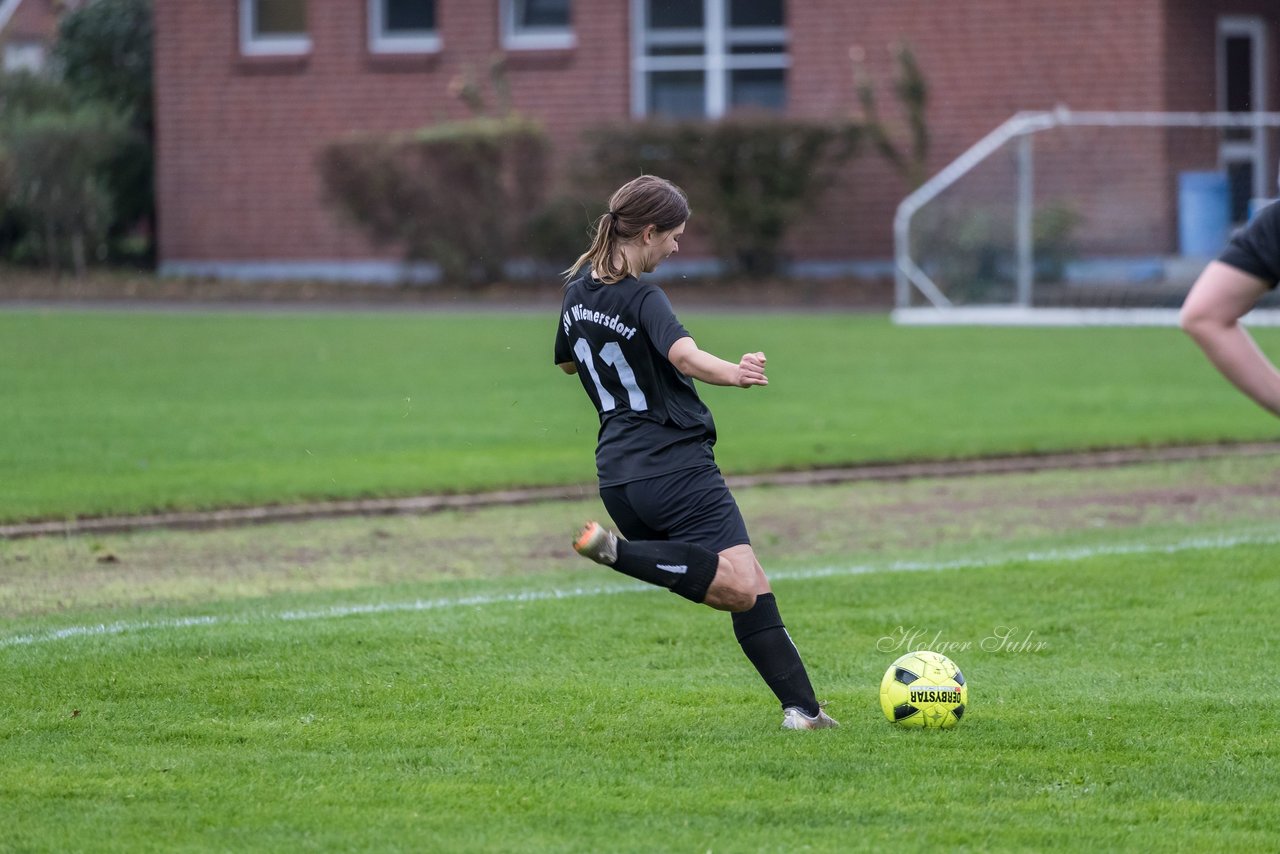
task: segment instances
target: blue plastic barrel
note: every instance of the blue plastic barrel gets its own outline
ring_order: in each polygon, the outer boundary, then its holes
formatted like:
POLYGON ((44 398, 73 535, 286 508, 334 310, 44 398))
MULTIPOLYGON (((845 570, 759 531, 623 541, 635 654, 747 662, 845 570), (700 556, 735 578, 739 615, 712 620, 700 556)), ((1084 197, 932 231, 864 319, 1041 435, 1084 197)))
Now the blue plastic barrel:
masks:
POLYGON ((1227 175, 1220 172, 1184 172, 1179 175, 1178 220, 1179 245, 1181 254, 1188 257, 1211 258, 1219 254, 1226 244, 1231 234, 1230 191, 1227 175))

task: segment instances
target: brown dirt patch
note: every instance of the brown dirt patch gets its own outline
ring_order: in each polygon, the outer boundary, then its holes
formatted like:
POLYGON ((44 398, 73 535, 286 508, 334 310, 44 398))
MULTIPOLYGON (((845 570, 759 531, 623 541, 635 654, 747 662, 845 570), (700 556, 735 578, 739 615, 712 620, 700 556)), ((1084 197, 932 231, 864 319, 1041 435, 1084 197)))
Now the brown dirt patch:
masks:
MULTIPOLYGON (((352 513, 329 521, 283 525, 214 524, 209 531, 129 533, 87 532, 88 536, 31 538, 0 543, 0 619, 97 609, 261 599, 278 594, 335 594, 342 591, 379 590, 378 596, 420 596, 436 582, 570 573, 575 583, 599 583, 601 570, 574 557, 569 545, 576 523, 601 511, 597 497, 578 487, 553 501, 549 492, 439 498, 431 512, 412 512, 352 513)), ((788 482, 735 490, 765 570, 892 557, 1033 551, 1056 542, 1182 537, 1191 532, 1269 530, 1280 513, 1280 447, 1252 445, 1221 449, 1194 449, 1203 456, 1188 459, 1191 449, 1163 449, 1163 455, 1181 458, 1151 465, 1098 465, 1116 456, 1074 455, 1075 469, 1062 468, 1065 454, 1037 460, 1059 468, 1007 474, 1010 459, 956 462, 952 477, 918 475, 918 467, 870 467, 834 481, 832 472, 811 472, 812 481, 796 483, 802 472, 779 475, 788 482)))
MULTIPOLYGON (((199 529, 329 518, 423 514, 446 510, 517 505, 545 501, 591 498, 595 489, 585 485, 495 491, 460 495, 430 495, 406 498, 338 501, 228 509, 215 511, 156 514, 0 525, 0 539, 124 532, 153 529, 199 529)), ((729 477, 728 482, 734 490, 754 486, 820 485, 868 481, 958 477, 1070 469, 1087 469, 1240 456, 1265 456, 1280 453, 1280 443, 1242 443, 1100 450, 1067 453, 990 457, 961 460, 897 463, 729 477)), ((1177 504, 1179 492, 1167 498, 1177 504)))

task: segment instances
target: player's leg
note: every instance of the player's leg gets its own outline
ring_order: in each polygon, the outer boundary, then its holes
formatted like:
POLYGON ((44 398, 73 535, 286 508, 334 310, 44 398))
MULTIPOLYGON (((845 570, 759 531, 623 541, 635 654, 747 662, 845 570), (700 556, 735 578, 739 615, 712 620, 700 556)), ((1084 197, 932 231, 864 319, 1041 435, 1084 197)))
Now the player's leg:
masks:
POLYGON ((743 651, 784 708, 784 729, 817 729, 838 726, 820 707, 802 660, 783 622, 765 574, 749 545, 735 545, 717 554, 689 542, 650 540, 631 541, 618 538, 598 523, 590 522, 574 546, 580 553, 622 572, 720 610, 731 611, 735 635, 743 651))
POLYGON ((721 560, 721 567, 708 590, 708 601, 720 595, 749 602, 749 608, 731 608, 734 633, 744 653, 785 708, 798 708, 810 717, 819 717, 821 712, 804 664, 781 618, 775 596, 751 545, 745 522, 735 500, 717 469, 712 476, 703 474, 690 490, 700 497, 700 511, 671 530, 670 536, 716 547, 721 560))
POLYGON ((721 558, 733 565, 735 574, 748 579, 756 593, 754 605, 750 609, 732 613, 734 633, 743 651, 785 709, 783 727, 791 729, 819 729, 838 725, 820 707, 802 659, 781 618, 775 597, 763 570, 750 545, 738 545, 720 552, 721 558))
MULTIPOLYGON (((587 523, 574 543, 574 549, 583 556, 639 580, 668 589, 692 601, 726 609, 716 603, 731 601, 722 594, 717 594, 715 602, 708 600, 708 591, 720 569, 721 559, 715 552, 691 543, 656 539, 648 540, 630 540, 620 538, 599 523, 593 521, 587 523)), ((733 602, 738 609, 749 607, 750 602, 741 597, 733 602)), ((615 507, 611 513, 617 523, 620 514, 615 507)), ((619 527, 625 531, 635 531, 619 521, 619 527)))
POLYGON ((601 500, 626 540, 618 537, 597 522, 588 522, 573 545, 576 551, 586 557, 632 577, 668 589, 688 599, 719 610, 742 611, 754 605, 758 579, 749 564, 733 564, 717 552, 720 545, 747 542, 744 524, 716 466, 710 465, 600 489, 601 500))
MULTIPOLYGON (((819 707, 803 663, 781 619, 769 582, 753 551, 742 516, 718 469, 711 467, 601 490, 601 496, 619 528, 635 541, 614 539, 609 564, 637 578, 656 573, 659 562, 670 567, 674 547, 693 548, 705 573, 712 548, 717 559, 701 600, 711 607, 731 612, 739 645, 786 710, 784 728, 811 729, 837 725, 819 707), (627 567, 616 565, 625 554, 627 567)), ((596 531, 589 525, 587 531, 610 542, 603 527, 596 531)))

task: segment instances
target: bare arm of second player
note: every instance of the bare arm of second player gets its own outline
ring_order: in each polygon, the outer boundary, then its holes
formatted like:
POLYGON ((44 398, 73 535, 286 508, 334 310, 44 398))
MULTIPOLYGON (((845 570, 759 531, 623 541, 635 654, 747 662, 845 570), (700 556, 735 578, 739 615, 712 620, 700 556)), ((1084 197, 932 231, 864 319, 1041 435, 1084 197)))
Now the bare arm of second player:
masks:
POLYGON ((1210 263, 1194 285, 1183 306, 1180 319, 1182 328, 1192 337, 1222 374, 1246 395, 1273 414, 1280 415, 1280 375, 1239 321, 1268 290, 1266 282, 1221 262, 1215 261, 1210 263))

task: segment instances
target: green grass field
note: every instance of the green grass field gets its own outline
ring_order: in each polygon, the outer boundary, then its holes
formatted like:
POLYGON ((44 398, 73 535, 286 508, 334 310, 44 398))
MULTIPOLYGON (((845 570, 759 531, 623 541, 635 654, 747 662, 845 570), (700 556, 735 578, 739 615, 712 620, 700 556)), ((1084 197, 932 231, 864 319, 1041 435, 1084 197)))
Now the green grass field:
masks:
MULTIPOLYGON (((577 522, 602 512, 596 499, 402 517, 348 519, 213 530, 0 541, 0 851, 810 851, 1274 850, 1280 843, 1272 814, 1280 793, 1280 678, 1270 664, 1270 629, 1280 605, 1280 456, 1247 456, 1112 469, 743 490, 737 495, 791 631, 839 730, 783 733, 776 703, 736 647, 728 618, 577 559, 567 545, 577 522), (880 715, 876 688, 898 654, 923 645, 951 654, 969 677, 970 710, 954 732, 899 731, 880 715)), ((581 390, 549 364, 554 313, 94 313, 0 311, 0 521, 591 481, 595 423, 581 390)), ((882 317, 816 314, 682 315, 701 345, 727 356, 762 348, 770 357, 769 389, 705 389, 721 430, 718 458, 729 473, 889 460, 1274 437, 1276 423, 1225 384, 1176 330, 893 329, 882 317)), ((1258 330, 1262 346, 1277 349, 1280 331, 1258 330)))
MULTIPOLYGON (((0 313, 0 522, 334 498, 393 496, 509 486, 592 482, 595 416, 576 382, 550 365, 555 312, 537 313, 100 313, 8 310, 0 313)), ((763 390, 704 389, 720 428, 719 461, 730 473, 860 462, 1275 436, 1274 422, 1227 386, 1179 331, 1166 329, 895 329, 882 317, 833 314, 714 315, 680 312, 701 345, 728 357, 759 348, 769 354, 771 385, 763 390)), ((1259 341, 1276 350, 1280 331, 1258 330, 1259 341)))
POLYGON ((783 733, 776 704, 735 647, 728 618, 574 558, 566 544, 575 521, 599 510, 594 501, 236 529, 0 542, 0 849, 18 851, 288 850, 450 851, 1271 850, 1277 843, 1273 808, 1280 791, 1280 680, 1270 662, 1269 628, 1280 605, 1279 456, 1110 469, 857 485, 743 490, 739 496, 791 631, 840 730, 783 733), (882 672, 907 644, 944 648, 964 668, 971 687, 969 714, 953 732, 897 730, 882 718, 875 695, 882 672))

